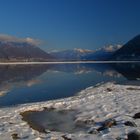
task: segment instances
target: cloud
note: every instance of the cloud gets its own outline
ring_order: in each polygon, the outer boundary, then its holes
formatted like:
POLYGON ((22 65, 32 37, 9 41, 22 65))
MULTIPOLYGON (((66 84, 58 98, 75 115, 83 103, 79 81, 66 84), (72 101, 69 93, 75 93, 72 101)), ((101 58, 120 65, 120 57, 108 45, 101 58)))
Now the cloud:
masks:
POLYGON ((2 34, 0 34, 0 42, 8 43, 9 42, 15 42, 22 43, 26 43, 37 46, 41 44, 42 43, 41 40, 35 39, 29 37, 25 38, 20 38, 13 36, 2 34))

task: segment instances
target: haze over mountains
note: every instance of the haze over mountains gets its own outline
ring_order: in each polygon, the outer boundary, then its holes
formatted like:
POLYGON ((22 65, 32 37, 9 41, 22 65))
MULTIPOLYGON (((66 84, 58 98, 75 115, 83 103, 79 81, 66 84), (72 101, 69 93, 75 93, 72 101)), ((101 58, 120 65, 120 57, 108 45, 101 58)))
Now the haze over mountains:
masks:
POLYGON ((123 46, 119 45, 115 45, 115 46, 112 45, 94 50, 83 49, 79 49, 75 48, 76 49, 69 50, 50 52, 49 53, 44 51, 38 47, 38 42, 35 40, 30 38, 20 39, 14 37, 8 36, 1 36, 0 34, 0 61, 3 62, 13 62, 19 61, 23 62, 34 61, 107 61, 112 60, 117 61, 115 60, 123 61, 130 60, 128 61, 135 60, 140 60, 140 35, 137 36, 124 45, 123 46))
POLYGON ((0 61, 46 61, 50 59, 52 57, 49 54, 42 50, 38 47, 37 48, 38 42, 35 40, 30 38, 22 39, 17 38, 9 36, 4 35, 0 35, 0 61))

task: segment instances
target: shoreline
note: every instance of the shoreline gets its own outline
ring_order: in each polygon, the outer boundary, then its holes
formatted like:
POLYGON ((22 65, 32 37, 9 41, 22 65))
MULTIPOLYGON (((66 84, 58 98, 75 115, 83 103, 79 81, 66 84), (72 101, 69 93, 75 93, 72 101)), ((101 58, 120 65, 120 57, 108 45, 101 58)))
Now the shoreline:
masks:
POLYGON ((65 136, 72 139, 81 140, 90 139, 94 140, 98 140, 102 139, 105 140, 109 140, 107 139, 113 140, 119 137, 125 139, 128 133, 134 130, 140 130, 140 119, 134 120, 131 116, 138 112, 140 112, 139 107, 140 109, 139 99, 140 101, 140 88, 136 86, 125 85, 121 85, 110 83, 106 83, 101 85, 93 86, 89 87, 83 90, 76 95, 72 97, 61 99, 43 102, 25 104, 14 107, 9 107, 1 108, 0 113, 0 136, 2 140, 11 139, 14 135, 18 137, 18 139, 30 139, 28 140, 36 139, 45 140, 56 139, 63 140, 62 135, 67 135, 65 136), (82 123, 95 122, 89 126, 92 127, 84 132, 69 133, 50 131, 45 133, 41 133, 36 130, 32 129, 28 124, 28 123, 22 120, 22 116, 19 114, 29 111, 43 111, 44 109, 48 109, 51 111, 55 110, 60 111, 65 110, 69 111, 71 110, 75 110, 78 112, 75 116, 75 121, 84 122, 82 123), (103 122, 109 119, 115 119, 118 124, 110 127, 109 128, 94 134, 94 132, 98 127, 99 123, 103 122), (123 122, 128 121, 136 123, 137 127, 125 126, 123 122), (92 134, 88 131, 93 132, 92 134))
POLYGON ((85 63, 89 64, 92 63, 90 64, 94 63, 92 64, 96 63, 94 64, 98 63, 96 64, 101 63, 140 63, 140 61, 60 61, 56 62, 58 61, 54 62, 49 61, 47 62, 0 62, 0 65, 30 65, 35 64, 33 65, 38 64, 81 64, 79 63, 87 64, 85 63))

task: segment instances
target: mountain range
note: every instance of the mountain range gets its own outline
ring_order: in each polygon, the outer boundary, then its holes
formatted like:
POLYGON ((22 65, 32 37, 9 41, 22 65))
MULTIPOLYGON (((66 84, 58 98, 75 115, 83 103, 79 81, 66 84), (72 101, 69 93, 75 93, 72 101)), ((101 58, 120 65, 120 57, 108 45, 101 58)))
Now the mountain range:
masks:
POLYGON ((114 46, 110 45, 109 46, 97 49, 98 50, 93 50, 81 49, 77 48, 79 49, 76 48, 72 50, 68 50, 53 52, 50 53, 51 56, 57 59, 57 61, 79 61, 77 60, 86 61, 94 61, 92 60, 99 61, 106 60, 110 59, 114 52, 120 48, 121 46, 122 45, 118 45, 114 46))
POLYGON ((112 45, 98 49, 94 51, 90 50, 82 50, 80 49, 68 50, 57 52, 51 53, 51 55, 61 61, 79 60, 90 61, 140 61, 140 35, 138 35, 132 39, 125 44, 121 46, 122 45, 118 45, 112 46, 112 45))
POLYGON ((114 46, 112 45, 94 50, 83 49, 77 48, 71 50, 67 50, 51 52, 46 52, 38 47, 36 45, 26 41, 1 41, 0 39, 0 61, 3 62, 7 62, 25 61, 23 62, 32 61, 113 61, 124 61, 129 60, 127 61, 136 60, 140 60, 140 35, 139 35, 135 37, 122 46, 120 45, 116 45, 114 46))
POLYGON ((42 50, 38 47, 32 44, 25 42, 6 42, 0 41, 0 61, 7 61, 5 62, 10 61, 46 61, 52 58, 51 57, 49 54, 42 50))

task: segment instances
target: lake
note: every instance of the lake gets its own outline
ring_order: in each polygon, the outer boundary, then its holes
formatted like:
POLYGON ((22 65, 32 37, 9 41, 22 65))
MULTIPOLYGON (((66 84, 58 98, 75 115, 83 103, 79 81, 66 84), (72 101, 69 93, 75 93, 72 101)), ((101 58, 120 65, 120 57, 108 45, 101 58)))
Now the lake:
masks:
POLYGON ((68 97, 75 95, 78 92, 90 86, 93 86, 99 83, 108 82, 112 82, 112 81, 116 82, 120 84, 135 84, 140 85, 140 63, 98 63, 85 63, 79 64, 52 64, 30 65, 0 65, 0 107, 11 106, 26 103, 37 102, 51 100, 68 97))

